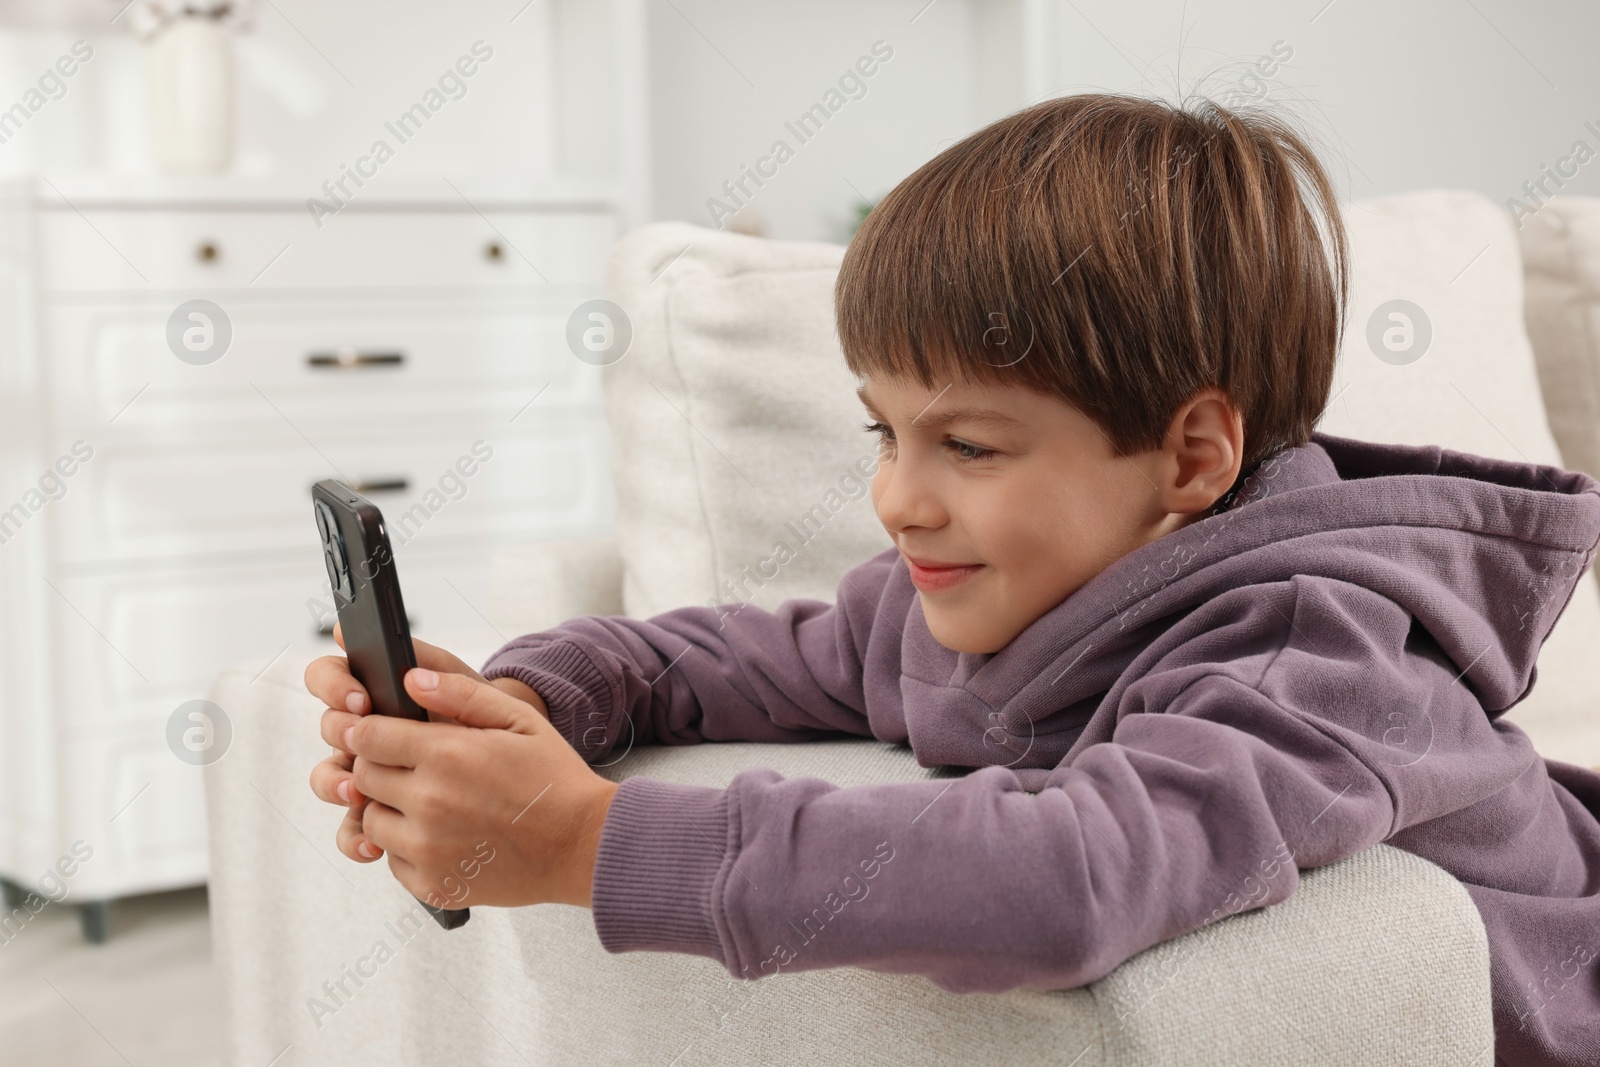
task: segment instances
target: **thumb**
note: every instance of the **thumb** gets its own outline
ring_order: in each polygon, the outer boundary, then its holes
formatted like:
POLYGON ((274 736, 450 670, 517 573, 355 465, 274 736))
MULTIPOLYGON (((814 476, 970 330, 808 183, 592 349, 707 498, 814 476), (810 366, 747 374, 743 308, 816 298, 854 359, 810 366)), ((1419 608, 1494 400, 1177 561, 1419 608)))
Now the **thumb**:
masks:
POLYGON ((413 637, 414 651, 417 665, 439 672, 460 673, 479 680, 483 680, 480 673, 451 652, 413 637))
POLYGON ((483 729, 501 729, 526 734, 537 734, 539 730, 552 728, 530 705, 487 683, 461 673, 443 672, 419 667, 408 670, 403 680, 406 690, 419 705, 438 717, 453 720, 462 725, 483 729))

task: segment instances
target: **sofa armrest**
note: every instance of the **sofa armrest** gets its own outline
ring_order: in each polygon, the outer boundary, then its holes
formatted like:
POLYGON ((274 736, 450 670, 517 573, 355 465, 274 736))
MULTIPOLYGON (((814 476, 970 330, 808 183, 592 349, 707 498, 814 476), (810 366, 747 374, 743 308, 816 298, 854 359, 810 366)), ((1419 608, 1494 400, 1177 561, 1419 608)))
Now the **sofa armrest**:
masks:
MULTIPOLYGON (((1447 1064, 1486 1062, 1492 1051, 1487 937, 1462 884, 1428 861, 1384 844, 1304 875, 1295 894, 1277 905, 1229 917, 1139 954, 1096 983, 1070 991, 951 995, 921 977, 840 968, 737 981, 711 959, 670 953, 607 953, 598 942, 589 910, 561 905, 476 909, 465 928, 447 933, 436 928, 382 864, 352 864, 333 847, 339 812, 310 795, 309 768, 328 751, 315 729, 320 706, 300 681, 306 662, 328 648, 293 648, 269 665, 246 663, 219 677, 209 696, 229 713, 235 733, 226 757, 204 768, 212 852, 211 925, 229 1026, 229 1063, 266 1064, 292 1045, 298 1062, 491 1067, 606 1062, 774 1063, 1053 1063, 1087 1067, 1289 1062, 1447 1064), (354 968, 367 977, 359 986, 344 977, 354 968)), ((615 781, 633 774, 723 787, 744 767, 769 766, 788 776, 813 775, 846 786, 936 777, 906 747, 851 738, 800 745, 739 743, 639 747, 599 772, 615 781)), ((488 653, 497 634, 455 634, 450 646, 467 658, 488 653)))
POLYGON ((1494 1057, 1488 936, 1470 895, 1456 878, 1428 860, 1384 843, 1331 865, 1303 872, 1297 893, 1281 903, 1231 916, 1133 957, 1094 985, 1107 1064, 1215 1067, 1244 1063, 1325 1061, 1331 1063, 1489 1063, 1494 1057))
POLYGON ((570 618, 585 615, 623 615, 622 599, 623 565, 615 540, 606 537, 548 540, 501 549, 492 560, 493 592, 490 615, 495 626, 509 636, 542 631, 570 618))

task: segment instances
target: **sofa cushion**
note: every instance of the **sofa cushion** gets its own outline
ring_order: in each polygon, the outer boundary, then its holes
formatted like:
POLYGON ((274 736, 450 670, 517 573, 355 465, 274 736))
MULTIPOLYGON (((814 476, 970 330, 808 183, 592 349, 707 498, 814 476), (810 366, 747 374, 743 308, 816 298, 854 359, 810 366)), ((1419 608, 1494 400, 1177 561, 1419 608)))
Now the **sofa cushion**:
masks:
POLYGON ((1523 275, 1518 241, 1508 215, 1477 192, 1441 190, 1371 198, 1346 205, 1344 216, 1351 241, 1351 289, 1344 336, 1330 404, 1318 428, 1338 435, 1408 444, 1434 444, 1498 458, 1560 465, 1561 459, 1545 413, 1537 370, 1523 321, 1523 275), (1397 325, 1385 312, 1394 300, 1410 301, 1424 313, 1432 337, 1424 352, 1377 355, 1369 341, 1369 324, 1376 314, 1384 326, 1397 325))
POLYGON ((776 242, 677 223, 660 223, 638 229, 620 241, 612 260, 608 287, 633 322, 633 342, 625 357, 605 370, 604 397, 612 429, 612 461, 616 492, 615 535, 624 565, 623 603, 627 614, 644 618, 685 604, 747 601, 769 608, 798 595, 833 601, 841 573, 892 544, 873 513, 868 488, 877 448, 860 427, 864 419, 838 345, 832 317, 832 287, 844 248, 822 243, 776 242), (780 565, 779 543, 794 553, 780 565))
POLYGON ((1600 478, 1600 197, 1561 197, 1543 206, 1538 213, 1523 220, 1519 230, 1526 278, 1525 322, 1537 362, 1550 424, 1567 466, 1600 478))

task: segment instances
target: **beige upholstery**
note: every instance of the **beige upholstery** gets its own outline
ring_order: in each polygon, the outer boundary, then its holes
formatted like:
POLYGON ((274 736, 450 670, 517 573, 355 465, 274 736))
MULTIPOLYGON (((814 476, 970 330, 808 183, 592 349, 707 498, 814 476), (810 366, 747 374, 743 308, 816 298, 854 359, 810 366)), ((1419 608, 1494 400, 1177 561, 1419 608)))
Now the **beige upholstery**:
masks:
POLYGON ((500 553, 495 561, 491 611, 494 623, 503 638, 548 629, 576 615, 625 615, 622 598, 622 558, 613 538, 539 542, 500 553))
POLYGON ((768 241, 681 224, 659 224, 638 229, 621 241, 609 271, 609 289, 633 320, 634 345, 604 380, 616 490, 615 535, 624 564, 623 602, 627 614, 644 618, 683 604, 746 600, 769 609, 791 596, 833 600, 842 571, 891 545, 865 494, 847 483, 860 478, 857 460, 870 464, 876 453, 837 344, 832 317, 832 286, 844 248, 835 245, 768 241), (759 568, 781 539, 799 550, 770 580, 759 568))
POLYGON ((1525 320, 1538 363, 1551 428, 1568 466, 1600 478, 1600 197, 1559 197, 1525 220, 1519 230, 1526 277, 1525 320))
MULTIPOLYGON (((306 1002, 388 932, 410 902, 382 865, 355 866, 332 847, 338 814, 310 796, 305 777, 325 749, 316 735, 317 704, 299 687, 308 649, 290 651, 253 683, 262 663, 241 665, 218 681, 212 696, 234 718, 234 750, 205 772, 213 850, 212 915, 234 1036, 230 1063, 259 1067, 292 1045, 294 1064, 845 1063, 1236 1064, 1266 1062, 1466 1064, 1491 1060, 1487 942, 1467 892, 1440 868, 1385 845, 1305 875, 1291 899, 1152 948, 1081 991, 951 996, 921 978, 843 969, 740 982, 706 959, 658 953, 606 954, 585 911, 570 908, 478 909, 465 929, 447 934, 427 926, 319 1028, 306 1002)), ((770 242, 678 224, 656 224, 626 238, 613 265, 613 295, 634 320, 634 346, 605 378, 617 496, 613 540, 544 542, 498 558, 494 632, 430 636, 478 663, 501 639, 581 613, 649 615, 684 604, 747 598, 766 608, 795 595, 832 599, 839 573, 889 543, 849 474, 870 450, 832 332, 829 303, 838 247, 770 242), (779 539, 800 548, 789 564, 763 567, 779 539)), ((1395 440, 1426 439, 1501 455, 1555 459, 1521 318, 1516 233, 1481 196, 1444 191, 1352 204, 1351 229, 1358 246, 1356 295, 1330 430, 1395 440), (1435 327, 1434 348, 1415 364, 1397 368, 1363 353, 1364 315, 1394 294, 1426 307, 1435 327)), ((636 748, 605 772, 720 785, 754 764, 846 784, 927 777, 910 753, 868 740, 787 746, 739 744, 636 748)), ((1583 683, 1596 605, 1576 598, 1540 661, 1539 697, 1513 713, 1547 753, 1600 764, 1583 683)))

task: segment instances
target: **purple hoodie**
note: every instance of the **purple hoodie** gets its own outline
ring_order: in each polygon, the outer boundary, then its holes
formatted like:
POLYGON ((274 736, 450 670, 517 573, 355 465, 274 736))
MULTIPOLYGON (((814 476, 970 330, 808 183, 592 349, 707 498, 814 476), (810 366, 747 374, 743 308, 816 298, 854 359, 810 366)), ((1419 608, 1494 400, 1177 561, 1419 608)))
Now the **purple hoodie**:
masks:
POLYGON ((1503 715, 1532 688, 1538 651, 1591 562, 1600 538, 1600 485, 1584 474, 1424 447, 1377 445, 1321 434, 1262 463, 1223 509, 1125 555, 992 654, 954 653, 932 638, 905 565, 893 547, 849 570, 834 604, 795 598, 769 613, 750 605, 687 606, 647 619, 587 616, 511 641, 486 662, 485 677, 515 676, 545 697, 553 724, 591 764, 625 743, 798 742, 850 735, 910 746, 923 767, 977 768, 932 780, 847 787, 758 767, 741 770, 725 789, 633 776, 621 782, 602 832, 593 886, 593 923, 607 951, 664 950, 711 956, 737 978, 842 965, 923 975, 949 992, 1070 989, 1096 980, 1142 950, 1239 910, 1285 900, 1308 870, 1385 842, 1433 861, 1463 882, 1487 926, 1498 1059, 1508 1065, 1600 1065, 1600 774, 1536 755, 1526 734, 1503 715))

